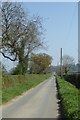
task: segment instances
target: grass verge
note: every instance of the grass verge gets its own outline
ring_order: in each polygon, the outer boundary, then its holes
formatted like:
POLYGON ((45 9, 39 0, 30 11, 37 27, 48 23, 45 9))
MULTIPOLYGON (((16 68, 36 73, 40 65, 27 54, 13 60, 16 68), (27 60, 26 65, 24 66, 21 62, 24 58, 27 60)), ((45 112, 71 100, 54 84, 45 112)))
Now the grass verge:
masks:
POLYGON ((0 90, 0 104, 2 104, 2 90, 0 90))
POLYGON ((68 119, 69 120, 79 120, 80 118, 80 114, 79 103, 78 105, 79 101, 79 96, 78 96, 80 92, 76 87, 63 79, 62 79, 58 76, 57 75, 57 80, 58 88, 60 96, 61 103, 62 107, 62 113, 63 117, 68 119))
MULTIPOLYGON (((13 98, 19 95, 20 95, 27 90, 34 87, 40 83, 47 79, 52 75, 50 74, 43 74, 45 75, 34 74, 30 75, 32 74, 29 75, 21 76, 22 79, 24 79, 20 81, 24 81, 17 84, 16 85, 16 81, 15 81, 15 85, 14 85, 10 87, 3 87, 2 94, 2 103, 6 103, 7 102, 13 98)), ((13 75, 11 76, 10 74, 10 79, 9 81, 9 76, 7 76, 8 78, 8 82, 12 81, 13 80, 15 79, 13 78, 17 78, 13 75)), ((6 80, 7 82, 7 79, 6 80)))

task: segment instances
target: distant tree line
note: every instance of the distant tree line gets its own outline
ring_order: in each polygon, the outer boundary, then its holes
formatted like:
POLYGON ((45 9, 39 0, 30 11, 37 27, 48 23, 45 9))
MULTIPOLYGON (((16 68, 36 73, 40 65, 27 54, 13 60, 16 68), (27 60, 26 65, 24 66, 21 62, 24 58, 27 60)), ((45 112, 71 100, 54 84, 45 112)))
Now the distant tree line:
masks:
MULTIPOLYGON (((78 73, 79 72, 80 74, 80 63, 75 64, 74 59, 74 58, 68 55, 65 55, 61 58, 63 58, 62 61, 62 70, 63 74, 74 73, 78 73)), ((58 73, 59 74, 61 74, 60 64, 56 66, 53 66, 52 70, 58 73)))

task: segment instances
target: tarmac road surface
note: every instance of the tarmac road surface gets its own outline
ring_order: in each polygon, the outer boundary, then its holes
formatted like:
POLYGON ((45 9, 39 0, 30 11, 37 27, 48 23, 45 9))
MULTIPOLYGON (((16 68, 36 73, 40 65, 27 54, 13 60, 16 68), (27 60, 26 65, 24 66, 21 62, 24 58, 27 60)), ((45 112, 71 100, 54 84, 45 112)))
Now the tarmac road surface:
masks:
POLYGON ((58 105, 57 103, 58 101, 56 97, 57 92, 56 87, 55 78, 53 75, 52 77, 47 80, 46 80, 34 88, 26 92, 21 96, 17 98, 14 99, 7 104, 2 106, 2 118, 58 118, 58 105))

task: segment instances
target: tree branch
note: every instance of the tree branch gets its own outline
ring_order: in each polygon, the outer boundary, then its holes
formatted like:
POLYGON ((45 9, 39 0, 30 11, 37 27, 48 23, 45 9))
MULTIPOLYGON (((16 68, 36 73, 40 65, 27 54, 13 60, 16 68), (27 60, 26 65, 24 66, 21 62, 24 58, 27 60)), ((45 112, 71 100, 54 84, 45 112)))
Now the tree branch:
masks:
POLYGON ((15 61, 16 59, 16 57, 13 59, 7 56, 1 51, 0 50, 0 54, 1 52, 3 56, 8 59, 12 61, 15 61))

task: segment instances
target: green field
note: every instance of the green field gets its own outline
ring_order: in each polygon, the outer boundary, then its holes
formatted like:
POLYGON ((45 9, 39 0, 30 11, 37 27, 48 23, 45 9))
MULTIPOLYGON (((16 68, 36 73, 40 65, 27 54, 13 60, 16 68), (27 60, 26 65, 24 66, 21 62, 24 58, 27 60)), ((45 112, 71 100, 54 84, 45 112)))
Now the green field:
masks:
POLYGON ((3 85, 2 94, 2 103, 8 102, 8 101, 17 96, 22 94, 23 92, 28 90, 29 89, 34 87, 40 83, 47 79, 52 75, 50 74, 31 74, 27 75, 9 75, 3 76, 2 82, 3 80, 2 87, 3 85))
POLYGON ((62 79, 58 76, 57 76, 58 90, 59 90, 60 98, 62 106, 62 113, 64 117, 70 120, 76 120, 80 119, 80 115, 79 104, 78 105, 79 101, 79 97, 78 94, 80 91, 73 85, 63 79, 62 79))

